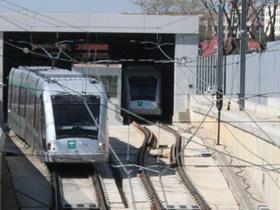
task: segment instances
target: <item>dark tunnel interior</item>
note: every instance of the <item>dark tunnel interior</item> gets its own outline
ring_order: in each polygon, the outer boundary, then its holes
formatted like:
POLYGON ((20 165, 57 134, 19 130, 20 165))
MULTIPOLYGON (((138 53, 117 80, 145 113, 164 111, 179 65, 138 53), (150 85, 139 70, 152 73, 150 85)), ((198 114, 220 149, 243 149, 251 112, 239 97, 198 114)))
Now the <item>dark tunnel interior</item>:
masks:
MULTIPOLYGON (((152 66, 158 69, 162 72, 162 89, 161 94, 162 114, 159 116, 145 116, 150 120, 164 122, 168 123, 172 121, 174 97, 174 63, 168 62, 168 57, 174 59, 175 47, 175 36, 172 34, 133 34, 99 33, 68 33, 46 32, 4 32, 3 64, 4 70, 3 76, 4 80, 4 84, 8 84, 8 78, 11 68, 21 66, 49 66, 53 65, 62 68, 71 69, 72 64, 79 62, 80 63, 98 62, 101 63, 118 63, 122 64, 123 69, 132 65, 147 65, 152 66), (158 49, 159 44, 164 53, 158 49), (54 58, 60 53, 59 59, 54 58), (60 52, 61 48, 65 54, 60 52)), ((6 122, 7 116, 7 86, 3 87, 3 99, 4 119, 6 122)), ((126 96, 122 94, 122 101, 126 96)))

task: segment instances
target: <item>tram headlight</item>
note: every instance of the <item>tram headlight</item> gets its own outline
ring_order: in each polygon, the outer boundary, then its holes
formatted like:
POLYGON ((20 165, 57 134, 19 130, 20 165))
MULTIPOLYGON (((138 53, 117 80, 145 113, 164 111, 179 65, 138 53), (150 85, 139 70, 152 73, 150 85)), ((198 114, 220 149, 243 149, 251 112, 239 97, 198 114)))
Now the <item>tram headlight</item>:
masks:
POLYGON ((99 145, 99 150, 104 151, 105 151, 106 147, 106 144, 101 142, 99 142, 98 147, 99 145))

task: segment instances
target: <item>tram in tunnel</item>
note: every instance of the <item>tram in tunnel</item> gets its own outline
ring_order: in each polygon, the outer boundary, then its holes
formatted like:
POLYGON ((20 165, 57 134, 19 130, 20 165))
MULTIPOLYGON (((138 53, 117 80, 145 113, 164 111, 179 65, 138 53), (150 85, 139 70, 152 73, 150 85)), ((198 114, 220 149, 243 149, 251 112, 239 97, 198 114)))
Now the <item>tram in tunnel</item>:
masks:
MULTIPOLYGON (((175 50, 175 38, 174 34, 167 34, 107 33, 69 33, 63 32, 59 33, 55 32, 4 32, 4 45, 3 56, 4 78, 3 82, 8 85, 8 76, 11 69, 21 66, 48 66, 53 65, 59 68, 72 69, 73 64, 82 63, 88 63, 109 64, 116 63, 121 64, 121 80, 120 105, 122 108, 121 114, 124 123, 138 118, 128 113, 130 112, 142 116, 149 120, 163 122, 172 122, 173 113, 174 91, 174 64, 170 62, 164 62, 168 59, 151 43, 174 43, 162 46, 162 49, 170 58, 174 58, 175 50), (63 51, 59 58, 56 58, 61 48, 63 51), (45 49, 54 58, 52 59, 45 53, 45 49), (143 91, 150 94, 145 95, 143 91), (59 43, 60 48, 57 47, 59 43)), ((7 89, 5 85, 3 89, 4 102, 3 105, 5 122, 7 118, 7 89)))
POLYGON ((143 115, 162 115, 161 102, 161 72, 157 69, 153 68, 149 66, 132 66, 128 67, 125 73, 123 81, 124 81, 125 99, 125 104, 128 110, 136 114, 143 115))

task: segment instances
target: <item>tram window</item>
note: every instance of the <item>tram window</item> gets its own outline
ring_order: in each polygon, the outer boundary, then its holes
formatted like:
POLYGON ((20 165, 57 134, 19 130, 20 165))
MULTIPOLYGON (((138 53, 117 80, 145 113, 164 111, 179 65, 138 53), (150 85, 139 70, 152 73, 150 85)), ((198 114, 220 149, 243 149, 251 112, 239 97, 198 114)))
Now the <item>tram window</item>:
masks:
POLYGON ((29 124, 30 122, 30 91, 31 90, 27 89, 26 98, 26 120, 29 124))
POLYGON ((19 99, 19 86, 17 85, 15 85, 15 94, 14 103, 15 101, 14 111, 17 115, 18 113, 18 109, 19 105, 18 107, 19 99))
MULTIPOLYGON (((66 137, 70 135, 73 136, 88 136, 92 138, 96 138, 98 130, 98 128, 93 121, 82 99, 77 96, 61 95, 57 95, 52 97, 53 111, 57 138, 66 137)), ((100 98, 95 96, 87 96, 87 103, 93 115, 96 118, 97 124, 98 122, 100 106, 100 98)))
POLYGON ((30 109, 30 116, 29 114, 30 119, 30 123, 32 126, 33 128, 34 126, 34 115, 35 115, 34 113, 35 109, 34 104, 35 106, 35 97, 32 92, 31 94, 30 92, 30 105, 29 103, 30 109))
MULTIPOLYGON (((26 87, 25 86, 23 94, 24 96, 24 102, 23 115, 26 119, 27 116, 26 115, 27 110, 26 112, 27 106, 27 98, 28 88, 26 87)), ((28 80, 30 73, 29 73, 26 78, 25 80, 25 84, 28 84, 28 80)))
POLYGON ((22 98, 21 93, 21 89, 22 89, 19 85, 18 88, 18 114, 21 115, 21 96, 22 98))
POLYGON ((19 115, 25 117, 24 115, 25 113, 25 88, 21 86, 19 92, 19 115))
POLYGON ((109 97, 117 97, 118 92, 117 94, 118 86, 117 88, 118 80, 118 76, 100 76, 100 78, 106 88, 108 98, 109 97))
POLYGON ((45 120, 44 107, 42 99, 41 102, 41 132, 42 144, 45 149, 46 146, 46 131, 45 120))
POLYGON ((9 82, 8 91, 9 91, 8 94, 9 94, 8 97, 8 109, 11 110, 11 98, 12 92, 11 94, 12 86, 9 82))
POLYGON ((23 102, 24 98, 23 93, 24 92, 23 81, 24 74, 22 73, 20 73, 19 86, 19 108, 18 106, 19 111, 18 112, 20 116, 23 116, 23 102))
POLYGON ((39 134, 39 130, 40 130, 38 126, 39 126, 40 122, 39 124, 40 121, 39 118, 40 120, 40 116, 41 114, 39 110, 40 104, 40 99, 41 98, 37 97, 37 93, 38 85, 40 79, 38 77, 36 84, 36 89, 33 90, 34 96, 34 127, 39 134))
POLYGON ((13 88, 13 82, 12 84, 13 76, 15 71, 13 70, 10 76, 9 81, 9 109, 12 110, 13 99, 12 101, 13 97, 12 99, 13 95, 13 91, 14 93, 13 88))
POLYGON ((12 90, 11 88, 12 91, 10 93, 11 97, 10 102, 11 100, 10 104, 11 102, 11 111, 14 112, 14 108, 15 102, 14 100, 15 96, 14 97, 15 93, 15 88, 13 84, 11 84, 12 90))
POLYGON ((39 136, 41 137, 41 125, 40 127, 41 123, 41 102, 39 97, 35 97, 35 102, 36 100, 35 105, 36 103, 35 110, 36 110, 35 113, 36 113, 35 116, 35 128, 39 136))
POLYGON ((132 76, 129 78, 130 94, 131 100, 148 100, 155 101, 156 97, 157 79, 157 78, 149 76, 132 76))

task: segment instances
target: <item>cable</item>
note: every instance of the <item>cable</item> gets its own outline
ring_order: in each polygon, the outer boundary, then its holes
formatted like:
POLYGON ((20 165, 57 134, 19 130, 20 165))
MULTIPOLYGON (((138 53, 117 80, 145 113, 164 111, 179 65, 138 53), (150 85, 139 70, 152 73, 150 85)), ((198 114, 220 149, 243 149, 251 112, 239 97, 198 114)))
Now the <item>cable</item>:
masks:
MULTIPOLYGON (((39 53, 32 51, 28 50, 28 53, 30 53, 34 55, 46 58, 50 58, 50 56, 48 56, 46 52, 46 54, 39 53)), ((6 41, 4 41, 4 43, 21 51, 24 52, 25 48, 21 47, 18 46, 6 41)), ((56 57, 52 58, 55 60, 56 60, 72 63, 76 61, 74 60, 70 60, 62 58, 56 57)))
MULTIPOLYGON (((145 119, 141 117, 141 120, 145 120, 145 122, 147 122, 149 124, 154 124, 152 122, 148 121, 145 119)), ((123 108, 122 108, 124 112, 125 110, 128 114, 127 110, 128 112, 128 110, 125 109, 123 108)), ((138 116, 137 116, 134 114, 135 117, 140 117, 138 116)), ((130 115, 131 113, 132 112, 129 113, 130 115)))
MULTIPOLYGON (((57 80, 53 79, 51 80, 65 90, 71 95, 75 94, 74 96, 77 96, 83 99, 84 104, 88 111, 90 116, 103 137, 103 139, 106 139, 106 137, 104 133, 102 132, 98 123, 88 105, 84 95, 83 96, 80 92, 73 90, 73 89, 61 84, 57 80)), ((128 176, 130 185, 132 186, 132 185, 129 172, 124 165, 108 141, 106 143, 113 155, 119 163, 123 166, 122 168, 126 174, 128 176)), ((96 87, 100 92, 99 93, 108 100, 107 96, 100 90, 96 87)), ((131 186, 131 192, 133 198, 134 196, 133 191, 131 186)), ((25 68, 29 70, 27 67, 23 67, 25 68)), ((133 201, 133 205, 135 205, 135 201, 134 203, 133 201)), ((134 201, 134 197, 133 200, 134 201)))
MULTIPOLYGON (((250 151, 250 153, 254 155, 258 158, 259 158, 269 164, 272 169, 269 171, 274 171, 276 170, 271 163, 267 161, 263 158, 262 158, 258 155, 254 153, 251 151, 246 147, 246 149, 250 151)), ((279 189, 280 187, 280 186, 274 178, 270 175, 268 171, 265 170, 265 172, 267 172, 269 176, 276 185, 279 189)), ((236 158, 235 156, 236 159, 246 162, 247 162, 249 161, 240 158, 236 158)), ((209 111, 208 113, 204 116, 209 116, 209 111)), ((231 155, 231 157, 234 157, 234 156, 231 155)), ((237 141, 240 143, 242 142, 237 141)), ((188 139, 187 143, 189 141, 188 139)))
MULTIPOLYGON (((249 165, 259 168, 265 171, 271 171, 276 173, 280 173, 280 172, 275 172, 275 169, 273 169, 266 167, 262 167, 265 166, 269 166, 267 165, 262 165, 256 164, 252 162, 246 160, 230 154, 228 154, 217 149, 213 147, 205 145, 196 141, 192 139, 190 141, 193 143, 206 148, 207 149, 211 150, 218 153, 232 158, 248 164, 249 165)), ((187 141, 189 141, 189 139, 181 135, 181 137, 187 141)), ((269 165, 271 165, 270 163, 269 165)))
POLYGON ((122 165, 122 164, 121 163, 121 165, 122 165))
MULTIPOLYGON (((25 11, 29 11, 35 14, 36 15, 43 17, 48 19, 62 24, 70 27, 76 29, 80 30, 78 31, 88 32, 88 31, 81 27, 76 26, 60 20, 58 19, 47 15, 33 10, 20 5, 10 1, 6 0, 1 0, 1 1, 6 3, 17 8, 21 8, 20 9, 25 11)), ((26 12, 20 14, 26 15, 29 16, 26 13, 26 12)), ((18 11, 17 11, 18 13, 20 12, 18 11)))
MULTIPOLYGON (((58 82, 54 80, 53 82, 55 82, 60 86, 62 86, 65 90, 67 89, 69 90, 68 93, 71 94, 69 91, 73 92, 77 94, 78 93, 74 90, 68 87, 63 86, 63 85, 58 82)), ((192 136, 189 140, 190 142, 192 139, 198 131, 199 129, 202 125, 204 121, 207 117, 209 115, 206 115, 204 118, 204 120, 202 120, 199 126, 196 130, 192 136)), ((209 114, 212 109, 213 105, 213 103, 209 110, 207 114, 208 114, 209 114)), ((150 124, 155 125, 157 125, 153 123, 148 121, 150 124)), ((80 95, 79 93, 80 97, 83 97, 80 95)), ((138 116, 136 115, 135 115, 136 117, 138 116)))
MULTIPOLYGON (((52 20, 63 24, 73 28, 78 29, 81 31, 87 32, 89 31, 84 31, 84 29, 80 27, 78 27, 74 25, 70 24, 55 18, 49 16, 35 11, 31 9, 29 9, 18 4, 16 4, 7 0, 2 0, 2 2, 6 2, 8 4, 24 10, 33 12, 33 13, 41 16, 52 20)), ((175 21, 175 22, 180 21, 180 19, 176 20, 175 21)), ((256 54, 253 55, 249 57, 250 58, 256 55, 256 54)), ((268 49, 274 46, 274 45, 273 45, 268 48, 266 49, 268 49)), ((26 15, 26 13, 21 13, 24 15, 26 15)), ((183 17, 184 20, 187 17, 183 17)), ((165 27, 163 24, 161 27, 165 27)), ((196 31, 194 32, 192 33, 194 33, 198 32, 196 31)), ((194 61, 192 62, 196 62, 198 61, 194 61)), ((274 44, 276 45, 277 44, 279 43, 274 44)), ((19 12, 18 10, 17 12, 19 12)), ((227 63, 226 65, 228 65, 227 63)))
POLYGON ((0 14, 0 18, 1 18, 6 21, 14 25, 19 28, 24 30, 25 31, 29 31, 27 30, 23 27, 18 24, 15 23, 11 20, 10 20, 7 18, 1 15, 0 14))
POLYGON ((243 110, 245 113, 252 121, 262 132, 268 139, 269 140, 274 144, 272 145, 277 145, 275 141, 267 134, 268 133, 264 131, 262 127, 257 123, 259 122, 256 122, 246 110, 243 110))
MULTIPOLYGON (((0 3, 0 7, 7 9, 11 11, 17 12, 18 13, 24 16, 31 17, 29 18, 33 18, 35 17, 31 15, 27 12, 24 11, 26 10, 20 10, 20 11, 14 8, 12 8, 8 6, 1 4, 0 3)), ((40 22, 50 24, 48 25, 58 26, 56 25, 55 24, 48 21, 46 21, 38 17, 36 17, 36 20, 39 20, 40 22)), ((31 28, 32 28, 32 25, 27 24, 22 22, 24 24, 31 28)), ((20 21, 18 20, 13 20, 18 22, 20 21)))
MULTIPOLYGON (((261 94, 262 96, 272 94, 280 94, 280 91, 279 93, 277 92, 273 92, 271 93, 267 93, 261 94)), ((232 120, 234 121, 222 121, 225 122, 238 122, 242 123, 251 122, 249 121, 236 121, 232 120)), ((272 121, 266 120, 262 120, 257 122, 268 122, 266 123, 273 122, 279 122, 276 120, 272 121)), ((30 89, 42 91, 42 89, 33 88, 29 87, 26 87, 30 89)), ((260 96, 260 94, 258 94, 254 95, 250 96, 251 99, 252 98, 258 96, 260 96)), ((97 92, 88 92, 94 94, 97 92)), ((184 94, 176 94, 179 95, 186 95, 184 94)), ((11 61, 16 63, 16 62, 10 59, 11 61)), ((64 93, 59 91, 58 91, 58 93, 64 93)), ((248 97, 243 98, 245 99, 250 98, 248 97)), ((21 85, 18 86, 21 87, 21 85)), ((3 85, 5 85, 4 83, 3 85)), ((210 121, 209 123, 211 123, 210 121)))
MULTIPOLYGON (((157 47, 171 62, 175 62, 161 49, 161 45, 165 45, 169 43, 158 44, 153 42, 146 42, 152 44, 157 45, 157 47)), ((72 59, 70 60, 58 58, 55 58, 55 60, 59 60, 73 63, 74 62, 76 61, 72 59)), ((16 48, 20 50, 24 50, 24 48, 21 48, 8 42, 4 41, 7 44, 16 48)), ((32 54, 38 55, 44 57, 50 57, 43 54, 36 53, 32 51, 29 52, 32 54)), ((200 78, 197 78, 200 80, 205 83, 207 84, 205 85, 209 85, 210 84, 200 78)), ((196 75, 195 73, 191 71, 194 75, 196 75)), ((70 57, 66 54, 66 55, 68 58, 70 57)), ((18 25, 16 24, 16 26, 20 26, 18 25)), ((181 67, 180 65, 179 68, 181 67)), ((144 41, 143 43, 145 43, 144 41)), ((181 87, 180 89, 182 89, 181 87)))

